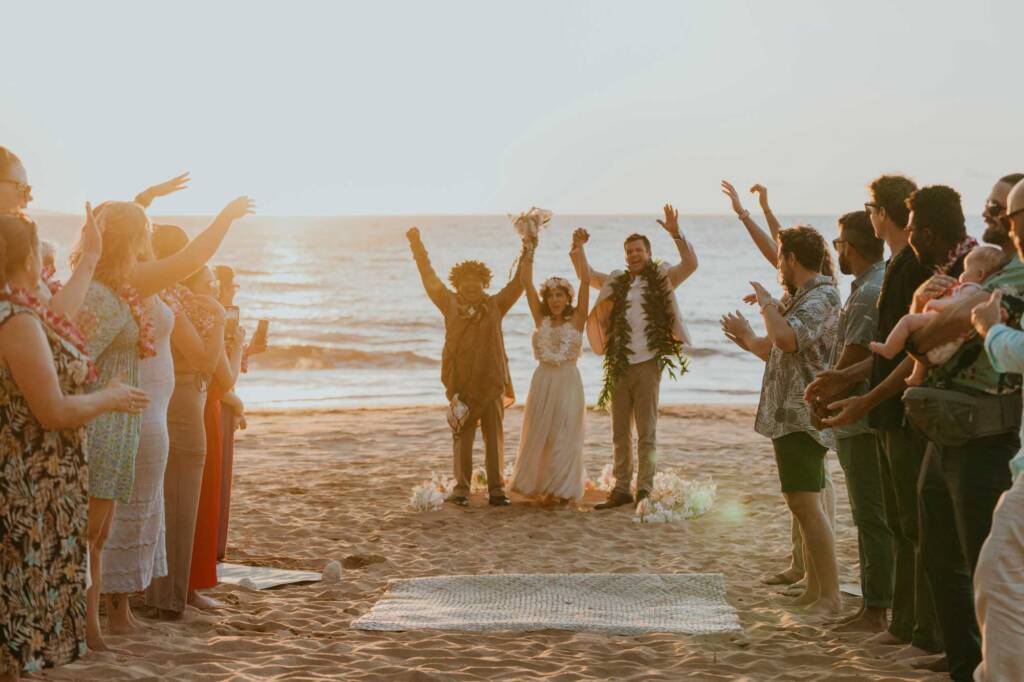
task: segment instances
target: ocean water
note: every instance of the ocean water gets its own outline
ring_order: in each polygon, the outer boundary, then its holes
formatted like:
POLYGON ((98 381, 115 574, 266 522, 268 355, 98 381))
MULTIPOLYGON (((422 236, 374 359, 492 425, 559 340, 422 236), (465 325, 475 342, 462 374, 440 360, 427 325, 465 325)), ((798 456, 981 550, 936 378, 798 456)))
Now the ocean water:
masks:
MULTIPOLYGON (((506 216, 276 217, 256 217, 237 223, 212 263, 234 266, 240 286, 236 301, 251 335, 259 318, 270 319, 270 351, 254 358, 236 390, 250 409, 281 410, 444 404, 444 393, 440 381, 440 358, 443 341, 443 319, 424 292, 404 235, 408 226, 418 225, 436 271, 445 280, 450 266, 468 257, 485 261, 493 271, 492 294, 504 285, 520 245, 506 216)), ((742 225, 733 216, 680 216, 681 227, 697 250, 701 267, 676 291, 693 340, 689 372, 678 381, 662 380, 661 403, 753 403, 758 399, 763 363, 732 345, 721 333, 718 321, 724 312, 739 309, 760 329, 759 314, 740 299, 751 290, 749 281, 759 281, 781 296, 774 270, 756 250, 742 225)), ((556 216, 542 234, 535 259, 536 282, 554 274, 576 281, 567 253, 573 228, 584 225, 592 234, 587 250, 592 267, 604 272, 623 267, 622 239, 636 231, 651 237, 655 257, 674 262, 679 258, 673 243, 653 216, 556 216)), ((505 340, 518 401, 524 401, 535 364, 531 348, 532 320, 524 297, 511 309, 504 323, 505 340)), ((40 233, 58 245, 60 263, 64 262, 82 221, 71 216, 40 216, 40 233)), ((586 349, 579 363, 588 402, 596 402, 602 376, 601 359, 586 349)), ((829 242, 837 235, 836 216, 785 216, 782 224, 808 223, 818 228, 829 242)), ((203 217, 161 218, 156 222, 174 222, 194 234, 209 221, 203 217)), ((982 232, 979 218, 970 227, 973 235, 982 232)), ((849 277, 841 279, 844 297, 849 289, 849 277)))

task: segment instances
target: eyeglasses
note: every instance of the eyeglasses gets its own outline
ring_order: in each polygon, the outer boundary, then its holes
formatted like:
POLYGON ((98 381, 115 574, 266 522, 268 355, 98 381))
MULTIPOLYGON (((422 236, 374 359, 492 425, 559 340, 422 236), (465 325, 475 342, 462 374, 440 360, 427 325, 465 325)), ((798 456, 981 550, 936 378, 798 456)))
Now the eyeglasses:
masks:
POLYGON ((874 210, 878 208, 877 204, 870 202, 865 202, 864 207, 865 211, 870 214, 874 212, 874 210))
POLYGON ((31 185, 25 184, 15 180, 5 179, 0 179, 0 182, 14 185, 17 191, 22 194, 26 195, 30 194, 32 189, 31 185))
POLYGON ((838 251, 841 244, 849 243, 848 240, 841 239, 837 238, 832 241, 832 246, 833 244, 834 249, 838 251))
POLYGON ((1024 213, 1024 208, 1022 208, 1010 213, 1006 214, 1005 217, 1006 220, 1009 220, 1022 213, 1024 213))
POLYGON ((1000 215, 1005 212, 1006 208, 1005 206, 994 200, 987 200, 985 204, 985 212, 989 215, 994 217, 1000 215))

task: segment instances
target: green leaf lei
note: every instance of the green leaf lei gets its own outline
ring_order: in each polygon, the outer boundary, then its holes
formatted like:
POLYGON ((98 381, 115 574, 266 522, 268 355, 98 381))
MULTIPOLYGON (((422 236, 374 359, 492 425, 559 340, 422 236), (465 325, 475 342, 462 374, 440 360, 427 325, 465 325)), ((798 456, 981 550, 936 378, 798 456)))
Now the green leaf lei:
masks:
MULTIPOLYGON (((674 380, 688 372, 689 359, 684 356, 682 343, 673 337, 672 330, 674 319, 670 298, 671 289, 654 261, 648 263, 639 275, 647 282, 642 305, 645 316, 645 328, 649 349, 654 351, 660 371, 668 370, 670 378, 674 380)), ((604 370, 604 379, 597 405, 599 409, 607 409, 610 405, 616 381, 625 374, 629 367, 631 332, 626 313, 629 306, 628 293, 632 279, 628 271, 615 278, 611 284, 613 305, 608 324, 606 350, 603 364, 604 370)))

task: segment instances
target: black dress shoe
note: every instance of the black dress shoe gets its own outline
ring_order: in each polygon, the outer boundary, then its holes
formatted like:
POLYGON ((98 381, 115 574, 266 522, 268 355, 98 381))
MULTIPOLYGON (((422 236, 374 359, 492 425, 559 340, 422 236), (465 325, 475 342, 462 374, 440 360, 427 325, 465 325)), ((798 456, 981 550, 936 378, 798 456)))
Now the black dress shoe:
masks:
POLYGON ((511 504, 510 500, 507 496, 503 495, 489 497, 489 506, 508 506, 511 504))
POLYGON ((451 496, 446 501, 462 507, 468 507, 470 503, 468 498, 464 496, 451 496))
POLYGON ((602 510, 611 509, 633 503, 633 497, 631 494, 613 491, 604 502, 598 504, 593 507, 597 510, 602 510))
POLYGON ((650 493, 645 490, 639 490, 636 496, 635 502, 635 506, 639 505, 641 501, 650 497, 650 493))

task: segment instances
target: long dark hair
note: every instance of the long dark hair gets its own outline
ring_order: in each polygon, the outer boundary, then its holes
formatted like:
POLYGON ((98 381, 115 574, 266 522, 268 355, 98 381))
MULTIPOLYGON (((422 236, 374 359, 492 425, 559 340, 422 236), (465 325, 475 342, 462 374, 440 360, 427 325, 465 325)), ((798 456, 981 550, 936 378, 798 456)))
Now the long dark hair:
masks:
POLYGON ((540 305, 542 316, 555 319, 554 315, 550 309, 547 299, 553 288, 557 288, 563 291, 568 298, 568 302, 561 316, 562 321, 570 319, 574 313, 573 298, 572 292, 567 287, 556 285, 553 287, 542 287, 540 294, 540 305))

